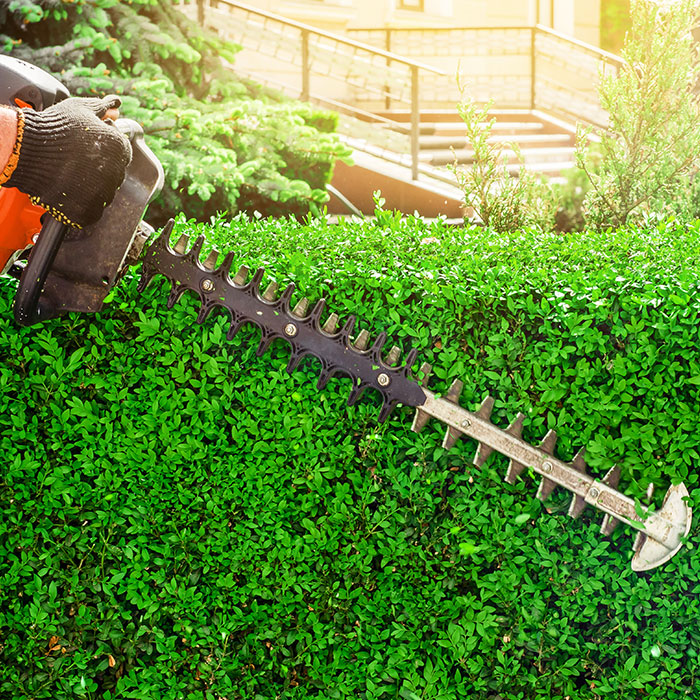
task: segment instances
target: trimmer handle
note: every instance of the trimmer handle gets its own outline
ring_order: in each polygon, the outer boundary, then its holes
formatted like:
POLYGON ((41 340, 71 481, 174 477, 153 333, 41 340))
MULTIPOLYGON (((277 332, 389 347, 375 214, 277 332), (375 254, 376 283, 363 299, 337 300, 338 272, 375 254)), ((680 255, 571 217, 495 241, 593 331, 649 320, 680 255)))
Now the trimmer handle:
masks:
POLYGON ((22 273, 13 306, 14 317, 17 324, 23 326, 29 326, 44 320, 42 313, 42 306, 39 301, 49 272, 53 264, 60 246, 70 226, 59 222, 47 212, 44 216, 41 232, 31 250, 27 264, 22 273))

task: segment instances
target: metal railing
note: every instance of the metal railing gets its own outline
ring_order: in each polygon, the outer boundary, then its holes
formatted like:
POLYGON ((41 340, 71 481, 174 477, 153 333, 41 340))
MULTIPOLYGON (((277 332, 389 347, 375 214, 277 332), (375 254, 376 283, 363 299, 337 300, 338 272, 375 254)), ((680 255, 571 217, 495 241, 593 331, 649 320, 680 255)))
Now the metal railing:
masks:
MULTIPOLYGON (((607 115, 600 105, 597 88, 601 72, 618 70, 624 62, 620 57, 562 34, 542 25, 522 27, 415 28, 384 28, 350 29, 348 35, 369 44, 435 65, 447 73, 461 76, 470 95, 479 103, 493 99, 497 107, 540 110, 569 119, 603 127, 607 125, 607 115)), ((423 98, 429 100, 434 97, 426 93, 423 98)))
POLYGON ((448 88, 456 80, 447 73, 415 60, 363 43, 351 38, 330 33, 232 0, 198 0, 191 2, 181 0, 182 8, 224 38, 252 51, 242 51, 236 59, 236 71, 293 96, 315 101, 354 118, 353 125, 354 133, 365 124, 367 128, 361 136, 370 143, 401 152, 410 151, 410 165, 413 180, 419 177, 419 118, 425 86, 448 88), (391 105, 410 111, 410 122, 398 121, 377 113, 391 105))

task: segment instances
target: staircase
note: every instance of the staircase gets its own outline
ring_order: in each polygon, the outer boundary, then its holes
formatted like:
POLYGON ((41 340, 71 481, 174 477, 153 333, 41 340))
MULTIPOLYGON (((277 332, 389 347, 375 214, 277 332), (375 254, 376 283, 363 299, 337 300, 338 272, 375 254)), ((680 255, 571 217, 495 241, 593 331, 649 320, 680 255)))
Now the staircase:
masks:
MULTIPOLYGON (((489 114, 496 120, 491 129, 490 144, 504 144, 503 156, 507 159, 507 168, 511 175, 517 176, 523 164, 526 169, 557 180, 562 178, 564 172, 575 166, 575 129, 567 124, 537 111, 494 109, 489 114), (520 156, 507 147, 514 143, 520 151, 520 156)), ((465 140, 465 127, 456 110, 433 110, 420 112, 419 160, 422 164, 436 167, 457 164, 468 166, 474 162, 474 151, 465 140)), ((384 112, 382 116, 397 122, 410 122, 410 112, 384 112)))
POLYGON ((481 105, 493 99, 500 108, 491 112, 496 119, 491 135, 492 143, 516 143, 520 154, 504 149, 508 172, 517 177, 522 167, 557 180, 574 164, 575 122, 604 128, 608 118, 597 97, 596 85, 601 73, 619 70, 620 58, 539 25, 528 27, 429 28, 369 28, 336 34, 233 0, 174 0, 185 12, 225 38, 243 46, 232 68, 238 73, 289 96, 316 103, 340 114, 339 136, 354 149, 355 168, 337 163, 333 183, 341 209, 373 212, 372 191, 381 189, 387 207, 428 216, 459 216, 463 196, 447 166, 457 162, 467 167, 475 158, 456 108, 463 95, 455 75, 469 76, 469 95, 481 105))

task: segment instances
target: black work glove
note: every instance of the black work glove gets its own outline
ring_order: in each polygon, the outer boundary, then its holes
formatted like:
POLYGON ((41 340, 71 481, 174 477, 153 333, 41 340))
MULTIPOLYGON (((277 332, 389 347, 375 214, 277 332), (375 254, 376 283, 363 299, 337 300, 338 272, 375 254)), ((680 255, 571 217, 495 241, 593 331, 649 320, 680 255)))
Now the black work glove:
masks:
POLYGON ((112 123, 101 121, 109 109, 119 107, 121 103, 119 97, 109 96, 104 98, 69 98, 40 112, 29 109, 18 110, 17 165, 4 186, 15 187, 29 195, 32 202, 46 208, 54 218, 75 228, 81 228, 97 221, 103 210, 113 199, 116 191, 124 179, 126 168, 131 159, 131 145, 112 123))

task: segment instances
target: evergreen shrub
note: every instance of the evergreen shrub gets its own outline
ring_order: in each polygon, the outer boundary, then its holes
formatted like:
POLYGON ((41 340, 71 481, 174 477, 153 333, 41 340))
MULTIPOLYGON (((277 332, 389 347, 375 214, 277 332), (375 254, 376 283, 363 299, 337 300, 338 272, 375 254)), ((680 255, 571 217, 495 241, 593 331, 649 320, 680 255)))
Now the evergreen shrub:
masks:
MULTIPOLYGON (((410 432, 410 411, 399 407, 385 425, 377 425, 377 396, 346 408, 348 380, 334 379, 323 393, 314 389, 318 363, 309 359, 290 377, 283 371, 287 352, 282 342, 262 358, 255 358, 256 333, 248 327, 228 343, 223 313, 195 327, 196 304, 186 299, 168 313, 164 282, 137 297, 134 279, 126 279, 107 310, 94 317, 76 315, 22 330, 11 322, 12 282, 0 285, 0 696, 13 699, 132 698, 180 699, 351 698, 554 700, 645 697, 665 700, 698 696, 700 567, 690 541, 667 565, 642 576, 629 570, 633 532, 623 525, 607 540, 598 533, 599 515, 589 509, 576 523, 567 519, 564 493, 541 505, 530 477, 507 486, 504 459, 496 456, 480 471, 471 466, 475 445, 463 440, 449 453, 440 448, 442 429, 430 424, 419 436, 410 432)), ((504 427, 519 409, 527 415, 525 438, 535 443, 550 427, 559 430, 558 455, 565 460, 587 445, 591 472, 600 475, 615 462, 622 466, 624 491, 640 498, 650 480, 658 483, 657 502, 670 481, 685 480, 695 501, 700 444, 699 415, 700 227, 669 223, 652 230, 628 229, 565 237, 529 230, 510 234, 424 222, 380 211, 374 223, 237 219, 204 225, 180 220, 174 234, 199 231, 249 265, 264 265, 281 285, 293 279, 312 301, 322 295, 341 317, 357 312, 360 326, 418 346, 435 368, 431 388, 443 392, 454 377, 466 381, 462 404, 473 409, 488 391, 496 397, 493 420, 504 427)))
POLYGON ((180 211, 204 220, 217 211, 263 211, 267 214, 303 214, 328 200, 326 185, 331 179, 335 160, 349 158, 349 150, 336 138, 337 115, 294 100, 242 79, 231 68, 240 47, 201 28, 173 6, 172 1, 138 0, 76 0, 72 2, 38 2, 24 0, 0 3, 0 50, 51 71, 74 95, 117 94, 123 98, 122 115, 136 120, 143 126, 148 143, 163 164, 166 175, 164 190, 149 210, 149 220, 161 223, 180 211))

